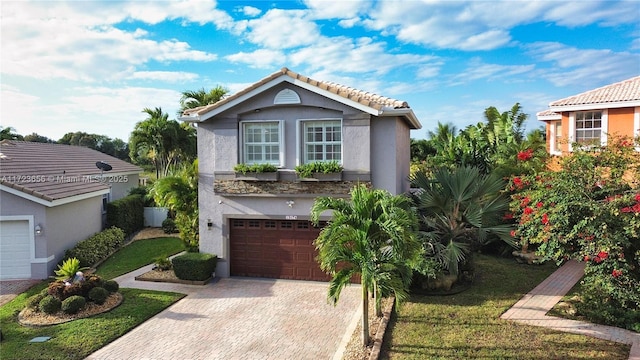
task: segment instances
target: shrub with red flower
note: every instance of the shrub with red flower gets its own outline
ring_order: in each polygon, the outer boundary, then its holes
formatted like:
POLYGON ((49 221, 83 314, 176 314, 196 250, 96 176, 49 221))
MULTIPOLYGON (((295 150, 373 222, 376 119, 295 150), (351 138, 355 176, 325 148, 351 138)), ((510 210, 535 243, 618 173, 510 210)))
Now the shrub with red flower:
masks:
POLYGON ((529 149, 522 151, 518 152, 517 157, 517 159, 521 161, 525 161, 530 160, 533 156, 533 149, 529 149))
POLYGON ((576 145, 572 154, 562 157, 557 171, 546 171, 535 176, 521 176, 519 180, 523 183, 529 181, 529 185, 512 195, 511 209, 517 226, 516 233, 521 242, 527 240, 530 249, 535 248, 538 256, 561 263, 569 259, 578 259, 585 262, 585 275, 582 281, 581 302, 578 312, 592 321, 632 329, 640 323, 640 244, 640 154, 631 147, 611 146, 583 149, 576 145), (544 180, 535 181, 536 177, 544 180))

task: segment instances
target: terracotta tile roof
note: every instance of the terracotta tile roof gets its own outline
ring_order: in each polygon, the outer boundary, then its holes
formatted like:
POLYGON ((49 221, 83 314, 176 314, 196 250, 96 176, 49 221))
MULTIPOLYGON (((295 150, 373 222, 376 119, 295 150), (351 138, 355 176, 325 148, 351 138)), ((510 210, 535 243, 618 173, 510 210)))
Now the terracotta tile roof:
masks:
POLYGON ((576 95, 555 101, 550 103, 550 107, 581 105, 594 104, 601 104, 627 102, 640 101, 640 76, 638 76, 619 82, 605 86, 576 95))
POLYGON ((536 113, 536 115, 539 118, 546 118, 546 120, 548 120, 552 118, 555 119, 560 119, 561 117, 561 113, 556 112, 552 110, 546 110, 536 113))
POLYGON ((88 148, 69 145, 2 140, 0 144, 0 184, 48 201, 52 201, 90 193, 110 188, 106 184, 98 181, 94 178, 102 173, 96 166, 96 161, 103 161, 111 165, 112 169, 108 174, 136 174, 142 172, 141 168, 116 158, 88 148))
POLYGON ((269 82, 279 77, 284 75, 338 95, 342 97, 377 110, 410 108, 407 102, 394 99, 363 91, 350 87, 331 82, 321 81, 315 80, 295 72, 284 67, 280 70, 270 75, 242 90, 213 104, 187 110, 183 114, 188 116, 204 114, 223 105, 233 101, 269 82))

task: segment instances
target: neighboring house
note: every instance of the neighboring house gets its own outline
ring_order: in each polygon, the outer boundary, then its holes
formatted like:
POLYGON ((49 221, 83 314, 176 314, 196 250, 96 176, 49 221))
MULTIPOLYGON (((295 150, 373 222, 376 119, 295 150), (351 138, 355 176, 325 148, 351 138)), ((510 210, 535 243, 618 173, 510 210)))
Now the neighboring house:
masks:
POLYGON ((607 136, 626 136, 635 137, 640 136, 640 76, 633 78, 552 102, 547 110, 537 113, 537 119, 546 123, 547 147, 549 153, 556 155, 572 151, 572 143, 596 143, 604 145, 607 143, 607 136))
POLYGON ((422 127, 407 103, 333 83, 314 80, 284 68, 243 90, 214 104, 185 111, 180 120, 197 123, 199 172, 200 251, 220 256, 216 272, 218 276, 254 276, 325 281, 327 277, 318 267, 313 241, 321 231, 309 223, 310 208, 317 196, 348 197, 352 187, 359 183, 398 194, 409 190, 410 130, 422 127), (337 160, 344 168, 339 181, 299 181, 294 170, 296 165, 314 161, 326 161, 337 160), (236 176, 233 169, 237 163, 271 163, 278 167, 278 181, 248 181, 236 176))
POLYGON ((0 144, 0 279, 44 279, 51 275, 67 249, 71 248, 78 242, 102 230, 106 202, 126 196, 130 188, 138 186, 139 173, 143 170, 124 161, 88 148, 67 145, 4 140, 0 144), (103 173, 96 165, 101 160, 113 168, 103 173))

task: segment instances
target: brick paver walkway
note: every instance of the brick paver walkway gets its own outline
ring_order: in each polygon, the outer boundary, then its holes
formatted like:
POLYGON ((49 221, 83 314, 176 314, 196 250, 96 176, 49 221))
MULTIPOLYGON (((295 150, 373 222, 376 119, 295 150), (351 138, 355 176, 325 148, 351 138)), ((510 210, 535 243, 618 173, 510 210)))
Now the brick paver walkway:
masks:
POLYGON ((530 325, 552 328, 556 330, 585 335, 616 342, 632 345, 629 360, 640 360, 640 334, 619 328, 560 318, 546 315, 562 298, 581 278, 584 273, 584 264, 576 261, 569 261, 557 270, 503 314, 500 318, 530 325))
POLYGON ((0 306, 5 304, 12 300, 18 295, 26 291, 31 287, 36 284, 40 282, 40 280, 2 280, 0 283, 0 306))
POLYGON ((303 281, 242 278, 223 278, 216 282, 202 286, 135 281, 133 277, 151 269, 149 266, 115 279, 123 287, 132 287, 186 293, 186 297, 121 337, 90 355, 86 360, 189 359, 330 359, 342 353, 349 326, 360 312, 360 285, 352 285, 343 289, 338 306, 326 303, 328 283, 303 281))

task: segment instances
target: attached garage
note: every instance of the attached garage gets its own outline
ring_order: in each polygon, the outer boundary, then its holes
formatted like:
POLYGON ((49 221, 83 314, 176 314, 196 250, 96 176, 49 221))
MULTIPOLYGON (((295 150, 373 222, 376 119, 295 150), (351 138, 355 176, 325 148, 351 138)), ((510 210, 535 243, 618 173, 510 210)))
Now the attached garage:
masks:
POLYGON ((29 220, 2 220, 0 223, 0 280, 21 279, 27 279, 31 278, 31 242, 32 236, 30 232, 29 220))
POLYGON ((257 219, 230 219, 230 272, 232 276, 246 276, 302 280, 329 281, 329 276, 320 269, 316 259, 317 253, 313 244, 320 232, 321 228, 316 228, 308 221, 261 220, 257 219))

